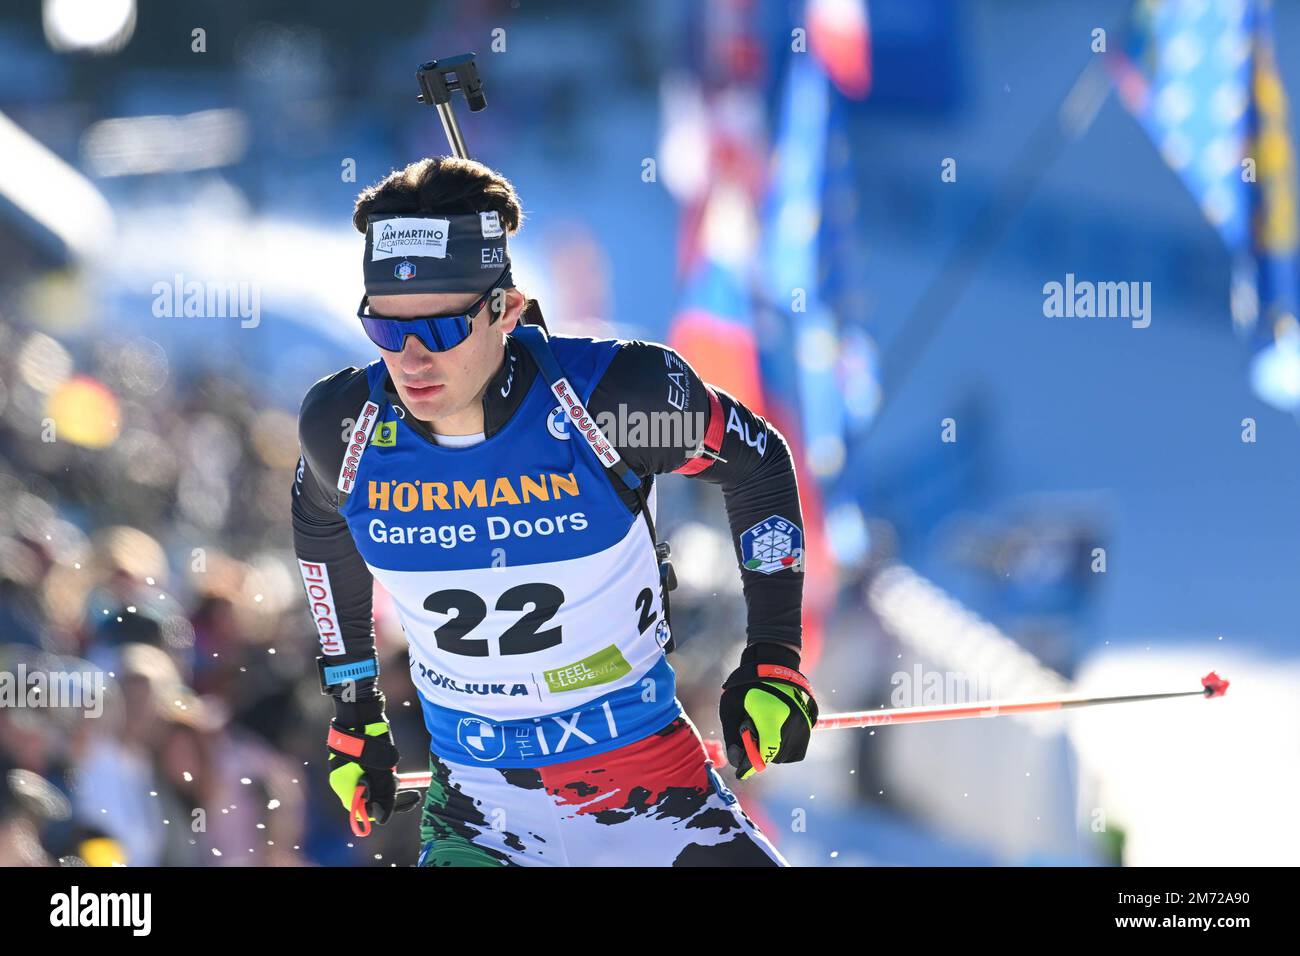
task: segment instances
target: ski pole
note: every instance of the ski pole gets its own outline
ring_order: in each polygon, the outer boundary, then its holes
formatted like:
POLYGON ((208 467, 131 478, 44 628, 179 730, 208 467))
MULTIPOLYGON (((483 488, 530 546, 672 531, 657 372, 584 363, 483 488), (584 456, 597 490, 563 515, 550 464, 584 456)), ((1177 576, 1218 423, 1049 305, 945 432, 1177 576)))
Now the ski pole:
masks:
MULTIPOLYGON (((1052 699, 999 701, 848 712, 822 715, 813 728, 817 731, 992 717, 1065 710, 1086 707, 1190 697, 1211 698, 1225 696, 1230 682, 1212 671, 1203 678, 1199 690, 1099 697, 1068 695, 1052 699)), ((365 814, 363 788, 359 786, 354 796, 351 817, 353 832, 360 837, 369 833, 370 823, 365 814)), ((431 772, 398 773, 398 790, 425 789, 431 784, 431 772)), ((708 739, 702 741, 708 759, 717 767, 725 767, 728 763, 722 741, 708 739)))
POLYGON ((815 729, 822 730, 940 721, 1052 711, 1111 704, 1148 701, 1195 696, 1209 698, 1223 696, 1230 683, 1212 671, 1202 679, 1201 690, 1101 697, 1071 695, 1045 700, 997 701, 962 704, 887 709, 823 715, 818 720, 815 729))
MULTIPOLYGON (((821 715, 813 729, 820 731, 827 730, 992 717, 1063 710, 1100 705, 1160 700, 1194 696, 1208 698, 1224 696, 1230 682, 1212 672, 1202 678, 1200 690, 1100 697, 1073 695, 1041 700, 998 701, 836 713, 821 715)), ((416 789, 428 787, 431 777, 429 772, 398 773, 398 789, 416 789)), ((702 741, 709 760, 719 767, 728 765, 722 741, 707 739, 702 741)))
MULTIPOLYGON (((995 717, 1018 714, 1036 713, 1110 704, 1150 701, 1195 696, 1208 698, 1223 696, 1230 683, 1212 671, 1201 680, 1201 690, 1101 697, 1070 695, 1049 699, 1000 701, 886 709, 820 715, 813 729, 818 730, 856 728, 901 724, 995 717)), ((746 728, 742 733, 742 741, 752 764, 760 771, 764 767, 754 735, 746 728)), ((726 766, 724 753, 722 759, 713 761, 719 766, 726 766)))
MULTIPOLYGON (((1159 700, 1194 696, 1208 698, 1224 696, 1230 683, 1212 671, 1201 680, 1201 690, 1101 697, 1070 695, 1049 699, 999 701, 885 709, 820 715, 813 730, 843 729, 1002 716, 1053 711, 1112 704, 1159 700)), ((762 759, 755 760, 759 752, 753 736, 746 730, 743 740, 747 753, 755 767, 762 769, 762 759)), ((714 762, 720 767, 726 765, 724 752, 714 762)))

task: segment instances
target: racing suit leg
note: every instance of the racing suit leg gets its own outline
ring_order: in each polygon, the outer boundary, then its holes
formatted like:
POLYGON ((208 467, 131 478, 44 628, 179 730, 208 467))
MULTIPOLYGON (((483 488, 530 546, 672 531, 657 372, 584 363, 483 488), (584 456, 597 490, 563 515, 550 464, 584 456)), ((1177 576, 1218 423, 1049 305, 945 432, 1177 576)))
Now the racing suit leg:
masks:
POLYGON ((537 768, 493 769, 431 758, 433 781, 427 793, 422 817, 420 865, 721 866, 782 866, 786 862, 745 813, 709 763, 696 730, 687 718, 679 716, 658 732, 632 744, 591 757, 537 768))

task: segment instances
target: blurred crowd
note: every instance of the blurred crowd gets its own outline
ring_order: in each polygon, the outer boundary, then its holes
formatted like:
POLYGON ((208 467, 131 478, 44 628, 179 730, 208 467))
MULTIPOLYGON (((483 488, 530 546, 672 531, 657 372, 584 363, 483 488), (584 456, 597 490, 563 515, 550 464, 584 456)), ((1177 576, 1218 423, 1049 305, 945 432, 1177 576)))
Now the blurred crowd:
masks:
MULTIPOLYGON (((288 496, 298 452, 294 417, 250 402, 248 385, 190 363, 171 367, 167 355, 147 340, 97 344, 81 349, 24 325, 10 308, 0 326, 0 662, 9 697, 0 714, 0 864, 258 865, 339 862, 363 857, 348 845, 345 819, 320 770, 330 706, 317 690, 309 621, 305 620, 292 559, 288 496), (61 681, 85 692, 70 698, 36 691, 61 681)), ((400 660, 387 679, 398 724, 412 710, 400 660)), ((422 763, 422 732, 414 725, 405 734, 413 768, 422 763)), ((384 839, 371 839, 364 858, 383 854, 384 839)), ((414 823, 399 836, 414 855, 414 823)), ((383 626, 385 653, 402 653, 383 626)))

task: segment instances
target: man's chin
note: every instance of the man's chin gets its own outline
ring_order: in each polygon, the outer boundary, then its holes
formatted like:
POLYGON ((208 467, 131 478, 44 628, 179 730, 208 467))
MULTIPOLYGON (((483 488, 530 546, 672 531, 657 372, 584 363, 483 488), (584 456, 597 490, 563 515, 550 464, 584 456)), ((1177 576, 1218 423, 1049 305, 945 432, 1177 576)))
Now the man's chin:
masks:
POLYGON ((412 393, 408 390, 404 397, 407 409, 419 419, 428 421, 445 416, 454 411, 453 403, 447 400, 444 389, 439 389, 433 394, 423 397, 412 393))

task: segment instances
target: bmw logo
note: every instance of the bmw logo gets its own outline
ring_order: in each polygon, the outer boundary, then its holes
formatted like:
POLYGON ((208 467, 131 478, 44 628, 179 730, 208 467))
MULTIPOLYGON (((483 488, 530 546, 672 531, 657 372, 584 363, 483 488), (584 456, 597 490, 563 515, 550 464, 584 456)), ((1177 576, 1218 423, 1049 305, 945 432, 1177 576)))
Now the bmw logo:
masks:
POLYGON ((502 728, 476 718, 467 717, 461 719, 457 726, 457 740, 468 753, 476 759, 483 761, 495 760, 504 754, 506 741, 502 728))
POLYGON ((562 406, 556 405, 547 417, 547 428, 551 435, 557 439, 564 440, 569 440, 570 436, 567 428, 568 418, 562 406))

